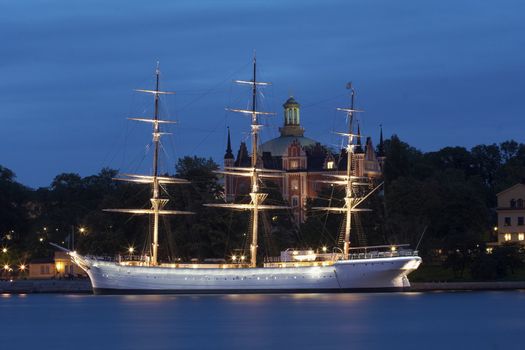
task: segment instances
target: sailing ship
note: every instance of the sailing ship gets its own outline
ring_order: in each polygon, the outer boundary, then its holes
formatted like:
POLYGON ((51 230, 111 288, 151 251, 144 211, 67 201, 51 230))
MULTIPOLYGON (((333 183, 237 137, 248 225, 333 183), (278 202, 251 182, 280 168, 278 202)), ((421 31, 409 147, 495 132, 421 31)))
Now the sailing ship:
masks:
POLYGON ((348 117, 348 131, 340 134, 345 137, 347 162, 346 173, 338 175, 334 174, 324 181, 345 187, 344 207, 315 208, 345 215, 344 240, 342 249, 319 253, 312 250, 288 249, 276 257, 261 263, 257 261, 259 215, 261 211, 288 209, 286 206, 269 205, 264 203, 268 194, 263 192, 260 185, 262 179, 281 177, 280 170, 265 169, 258 160, 259 131, 263 126, 259 121, 259 116, 274 114, 257 110, 257 89, 270 84, 256 80, 257 65, 255 55, 253 61, 253 75, 251 80, 236 80, 237 84, 248 85, 251 89, 251 109, 230 109, 230 111, 251 117, 251 167, 226 167, 222 173, 250 178, 250 204, 227 203, 206 204, 215 207, 248 210, 251 214, 251 238, 249 262, 245 262, 245 256, 239 257, 236 263, 201 264, 197 263, 161 263, 158 257, 159 216, 164 215, 188 215, 192 212, 165 209, 168 199, 161 197, 160 188, 163 184, 188 184, 187 180, 158 175, 159 139, 166 134, 161 131, 161 125, 173 122, 159 118, 159 97, 171 93, 159 90, 159 69, 156 70, 156 84, 154 90, 137 90, 154 96, 154 114, 152 118, 129 118, 137 121, 151 123, 153 127, 153 171, 151 175, 141 175, 127 174, 118 180, 150 185, 152 189, 151 209, 109 209, 107 211, 149 215, 153 217, 152 243, 150 251, 146 258, 139 261, 132 261, 119 258, 112 261, 67 250, 72 260, 88 274, 95 294, 159 294, 218 293, 293 293, 372 291, 385 291, 402 290, 410 286, 408 275, 420 266, 421 260, 416 251, 408 250, 405 245, 351 248, 350 244, 352 215, 364 210, 361 206, 365 200, 377 190, 379 185, 364 195, 360 187, 369 187, 368 179, 354 176, 351 168, 355 137, 359 136, 353 133, 354 114, 360 112, 354 108, 354 90, 352 89, 352 104, 350 108, 339 108, 348 117))

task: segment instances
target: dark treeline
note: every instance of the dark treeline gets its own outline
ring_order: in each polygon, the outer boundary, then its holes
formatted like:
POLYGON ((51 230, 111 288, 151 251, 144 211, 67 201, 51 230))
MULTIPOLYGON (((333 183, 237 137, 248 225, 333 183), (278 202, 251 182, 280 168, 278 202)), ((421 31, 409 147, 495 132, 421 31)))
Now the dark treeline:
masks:
MULTIPOLYGON (((447 147, 435 152, 421 152, 394 136, 385 142, 386 159, 384 171, 384 190, 370 199, 368 205, 374 211, 356 218, 352 241, 353 245, 408 243, 415 247, 424 231, 426 231, 419 249, 425 258, 442 250, 449 255, 448 264, 460 274, 468 266, 473 270, 486 270, 486 256, 472 261, 472 254, 483 254, 484 242, 495 239, 492 228, 496 223, 496 193, 525 179, 525 144, 509 141, 498 144, 476 146, 469 150, 462 147, 447 147), (468 260, 465 252, 470 252, 468 260)), ((103 212, 103 208, 145 208, 149 206, 150 189, 146 186, 111 180, 119 172, 105 168, 96 175, 84 177, 71 173, 58 174, 48 187, 33 190, 17 182, 12 170, 0 166, 0 244, 9 250, 2 255, 2 262, 16 263, 50 255, 49 241, 71 247, 74 233, 75 248, 82 252, 100 255, 124 254, 131 245, 139 252, 149 247, 148 237, 151 224, 147 216, 133 216, 103 212)), ((220 200, 222 189, 219 179, 214 172, 219 166, 210 159, 185 157, 178 161, 175 175, 192 181, 192 185, 179 185, 168 188, 171 208, 195 211, 196 215, 163 218, 164 228, 161 234, 160 254, 162 259, 222 258, 247 247, 249 239, 249 219, 246 213, 205 207, 201 204, 220 200)), ((323 245, 331 247, 337 244, 342 222, 341 217, 310 210, 308 220, 298 227, 286 212, 268 213, 261 221, 261 255, 276 255, 280 249, 292 246, 317 248, 323 245)), ((343 193, 337 189, 325 188, 309 206, 326 205, 330 199, 333 205, 340 205, 343 193)), ((278 188, 268 182, 269 201, 282 202, 278 188)), ((247 195, 239 200, 249 201, 247 195)))

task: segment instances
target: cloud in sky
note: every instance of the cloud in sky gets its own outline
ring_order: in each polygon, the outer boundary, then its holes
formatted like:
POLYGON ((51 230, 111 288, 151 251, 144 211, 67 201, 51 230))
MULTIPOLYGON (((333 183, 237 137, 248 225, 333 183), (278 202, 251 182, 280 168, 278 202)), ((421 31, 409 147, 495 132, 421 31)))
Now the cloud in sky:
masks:
MULTIPOLYGON (((0 144, 3 150, 0 163, 14 170, 21 182, 34 186, 46 186, 58 172, 79 172, 82 176, 94 173, 104 166, 126 169, 148 141, 147 128, 126 123, 125 117, 150 112, 150 100, 132 93, 131 89, 152 86, 155 61, 160 58, 164 87, 180 92, 167 106, 181 125, 173 129, 176 137, 165 146, 176 151, 168 161, 172 164, 178 156, 189 154, 212 156, 219 162, 225 150, 225 126, 230 124, 235 145, 245 136, 247 121, 224 111, 224 106, 248 103, 246 91, 231 86, 232 78, 249 78, 252 49, 257 49, 261 77, 275 84, 265 94, 264 107, 278 113, 262 136, 267 139, 275 136, 281 123, 281 105, 291 92, 303 106, 302 119, 307 135, 328 144, 338 142, 329 132, 340 123, 333 109, 347 103, 345 83, 352 80, 358 89, 358 104, 366 110, 362 122, 365 133, 376 137, 381 122, 387 134, 396 133, 409 143, 424 150, 433 150, 448 145, 472 146, 476 144, 498 142, 512 138, 522 141, 525 80, 525 24, 522 18, 525 6, 521 1, 506 0, 495 3, 470 0, 428 1, 409 0, 394 2, 388 0, 350 1, 158 1, 148 3, 122 0, 78 2, 29 0, 22 2, 0 1, 0 32, 2 36, 2 53, 0 57, 0 144)), ((147 168, 147 162, 135 166, 147 168)))

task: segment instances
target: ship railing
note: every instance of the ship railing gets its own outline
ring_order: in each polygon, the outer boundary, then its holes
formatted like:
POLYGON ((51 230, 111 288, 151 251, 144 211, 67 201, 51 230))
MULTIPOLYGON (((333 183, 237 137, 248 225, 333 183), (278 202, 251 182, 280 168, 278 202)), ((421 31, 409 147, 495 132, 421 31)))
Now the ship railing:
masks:
POLYGON ((124 262, 128 261, 139 262, 143 262, 147 260, 147 257, 143 255, 124 255, 108 256, 104 256, 86 255, 84 256, 93 260, 101 261, 114 262, 124 262))
POLYGON ((141 255, 130 255, 127 254, 123 255, 117 255, 116 260, 120 262, 125 261, 131 261, 138 262, 142 262, 147 260, 147 256, 141 255))
POLYGON ((404 250, 386 251, 375 251, 355 253, 350 253, 348 257, 349 260, 372 259, 388 258, 397 257, 401 257, 418 256, 418 251, 416 250, 402 249, 404 250))
POLYGON ((86 255, 85 255, 85 257, 86 257, 93 260, 104 261, 113 262, 118 261, 117 257, 105 256, 86 255))

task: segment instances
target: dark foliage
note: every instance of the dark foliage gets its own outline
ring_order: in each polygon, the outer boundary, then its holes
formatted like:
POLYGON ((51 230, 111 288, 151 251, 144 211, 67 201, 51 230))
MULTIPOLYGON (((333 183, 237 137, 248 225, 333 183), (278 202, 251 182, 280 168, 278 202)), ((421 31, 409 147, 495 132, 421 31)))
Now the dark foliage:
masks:
MULTIPOLYGON (((421 152, 394 136, 385 142, 384 190, 365 204, 374 211, 355 220, 366 234, 366 238, 362 238, 357 228, 351 242, 371 244, 411 243, 415 247, 426 227, 420 250, 424 257, 434 257, 437 250, 450 252, 445 264, 459 276, 468 271, 476 278, 495 278, 512 273, 521 266, 522 254, 514 248, 497 248, 490 256, 478 248, 480 244, 491 239, 492 227, 495 223, 495 193, 525 179, 525 145, 511 140, 497 145, 478 145, 469 150, 462 147, 447 147, 435 152, 421 152)), ((53 241, 71 247, 74 233, 76 250, 100 255, 122 253, 131 245, 144 252, 151 245, 148 240, 151 223, 148 217, 103 212, 103 208, 149 208, 150 190, 146 187, 112 180, 117 174, 116 170, 102 169, 99 174, 85 177, 69 173, 57 175, 49 187, 32 190, 16 182, 14 172, 0 166, 0 238, 9 251, 2 256, 3 261, 17 261, 49 256, 52 252, 47 242, 53 241)), ((219 166, 210 159, 184 156, 176 165, 176 176, 192 180, 191 185, 177 185, 168 187, 169 208, 195 211, 195 215, 168 217, 162 221, 160 256, 163 260, 221 258, 240 251, 247 254, 250 239, 249 216, 246 212, 204 207, 204 203, 221 202, 223 189, 215 171, 219 166)), ((278 254, 279 250, 289 247, 317 248, 324 245, 331 247, 339 245, 342 222, 341 216, 309 209, 308 220, 299 228, 288 211, 267 211, 260 221, 261 237, 259 247, 261 257, 278 254)), ((325 187, 307 204, 311 207, 331 205, 341 206, 344 193, 339 188, 325 187)), ((263 185, 269 194, 267 203, 282 205, 283 201, 276 183, 266 181, 263 185)), ((246 196, 239 201, 250 201, 246 196)))

